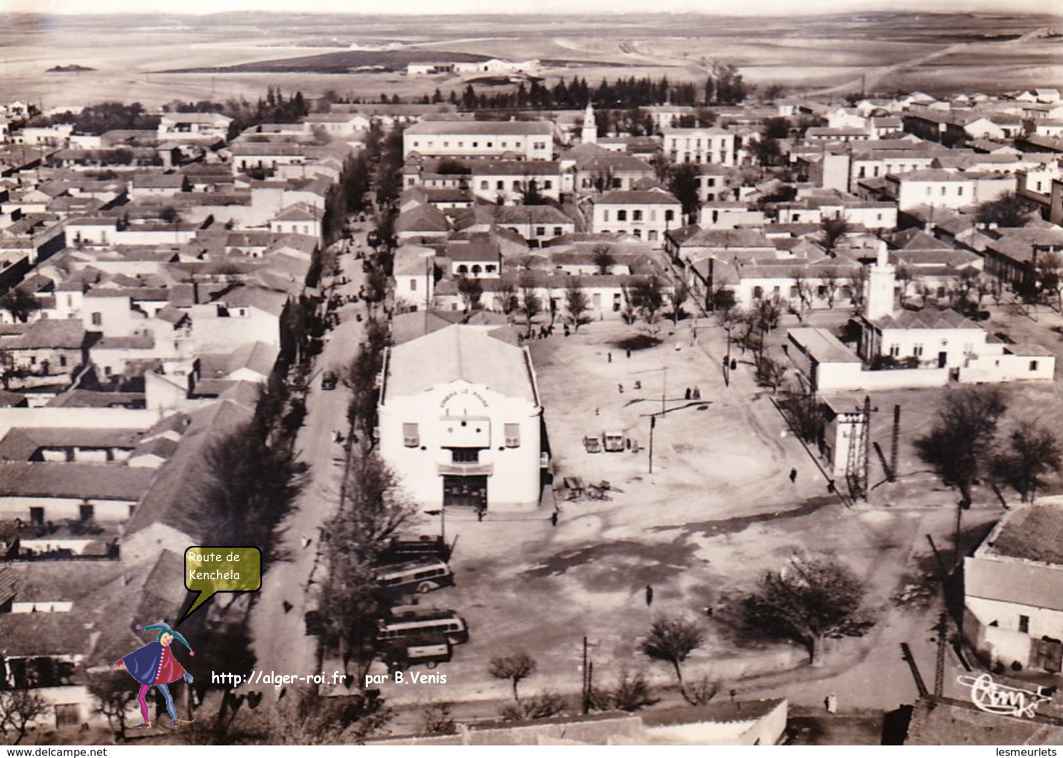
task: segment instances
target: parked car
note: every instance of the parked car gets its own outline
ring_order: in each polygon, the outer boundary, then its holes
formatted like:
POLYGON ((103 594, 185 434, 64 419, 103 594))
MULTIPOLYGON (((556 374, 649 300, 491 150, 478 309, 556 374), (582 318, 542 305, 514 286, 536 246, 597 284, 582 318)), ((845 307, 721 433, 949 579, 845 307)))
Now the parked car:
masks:
POLYGON ((338 378, 334 371, 326 371, 323 375, 321 384, 322 390, 334 390, 337 384, 338 378))
POLYGON ((602 448, 600 437, 595 436, 584 436, 583 442, 586 452, 594 454, 601 452, 602 448))
POLYGON ((608 452, 623 452, 625 444, 625 438, 622 431, 616 431, 610 430, 603 433, 604 441, 604 449, 608 452))

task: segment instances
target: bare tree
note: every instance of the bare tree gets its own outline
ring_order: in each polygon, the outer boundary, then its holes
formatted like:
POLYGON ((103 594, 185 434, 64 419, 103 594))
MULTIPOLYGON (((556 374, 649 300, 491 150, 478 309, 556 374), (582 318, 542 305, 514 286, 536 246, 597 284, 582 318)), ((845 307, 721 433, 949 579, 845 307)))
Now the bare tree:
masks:
POLYGON ((48 712, 49 706, 47 702, 33 691, 25 689, 0 690, 0 735, 6 736, 11 733, 14 737, 12 744, 19 744, 29 733, 35 721, 48 712))
POLYGON ((805 308, 811 308, 812 300, 812 291, 804 272, 802 268, 798 267, 791 270, 789 275, 793 282, 793 287, 797 290, 798 310, 798 317, 802 319, 805 308))
POLYGON ((1057 308, 1063 312, 1063 268, 1063 256, 1055 252, 1048 252, 1038 256, 1035 275, 1041 291, 1045 297, 1050 296, 1055 299, 1057 308))
POLYGON ((89 693, 96 699, 95 711, 105 717, 111 730, 120 741, 124 741, 126 736, 128 710, 135 698, 134 690, 129 686, 128 676, 122 673, 109 672, 98 674, 90 674, 88 678, 89 693))
POLYGON ((520 705, 520 700, 518 688, 520 682, 534 673, 537 667, 537 663, 526 651, 520 650, 507 655, 491 657, 489 665, 489 672, 493 678, 511 681, 514 702, 520 705))
POLYGON ((603 275, 611 273, 611 269, 616 263, 616 259, 612 252, 612 245, 600 244, 594 247, 592 251, 592 259, 594 264, 598 269, 598 273, 603 275))
POLYGON ((678 278, 673 284, 672 288, 668 295, 672 308, 673 314, 673 324, 677 327, 679 318, 683 305, 690 297, 691 292, 689 284, 682 278, 678 278))
POLYGON ((589 309, 590 305, 589 301, 585 292, 577 281, 573 281, 567 287, 565 293, 565 306, 570 318, 572 319, 574 331, 578 331, 579 326, 586 323, 586 313, 589 309))
POLYGON ((899 298, 902 306, 905 304, 909 286, 910 286, 913 280, 912 270, 907 266, 903 264, 896 267, 895 277, 900 286, 900 291, 899 298))
POLYGON ((850 295, 852 304, 858 308, 863 306, 865 294, 865 287, 867 279, 867 269, 863 266, 859 266, 850 273, 847 278, 847 284, 850 289, 850 295))
POLYGON ((778 361, 768 356, 760 355, 756 362, 756 372, 755 377, 758 385, 770 388, 774 394, 778 387, 782 385, 786 372, 786 367, 778 361))
POLYGON ((961 496, 961 506, 965 508, 971 504, 971 488, 991 463, 991 453, 998 422, 1007 409, 1006 397, 998 387, 964 387, 948 393, 929 433, 915 442, 922 459, 932 465, 945 483, 957 487, 961 496))
POLYGON ((518 307, 517 292, 516 288, 512 280, 508 278, 502 278, 500 281, 495 293, 495 306, 509 317, 518 307))
POLYGON ((521 280, 520 289, 520 307, 527 321, 527 336, 530 337, 532 333, 535 317, 543 311, 543 302, 538 294, 533 282, 527 278, 521 280))
POLYGON ((661 616, 653 621, 648 635, 640 644, 641 652, 651 659, 671 664, 676 675, 681 694, 687 701, 693 703, 686 689, 682 674, 681 665, 693 651, 700 647, 704 641, 704 632, 700 625, 691 620, 676 616, 661 616))
POLYGON ((476 277, 464 276, 459 278, 457 286, 458 290, 463 302, 464 308, 466 313, 479 308, 483 292, 482 282, 476 277))
POLYGON ((664 304, 664 294, 660 280, 655 276, 650 276, 640 280, 631 290, 630 295, 631 304, 641 317, 651 335, 655 335, 659 329, 658 319, 664 304))
POLYGON ((1046 426, 1031 422, 1024 422, 1009 435, 1007 446, 994 460, 994 473, 1015 488, 1020 494, 1023 500, 1032 502, 1038 490, 1043 489, 1045 476, 1063 471, 1063 453, 1058 437, 1046 426))
POLYGON ((17 287, 9 290, 0 298, 0 309, 8 312, 11 316, 13 321, 26 323, 32 314, 41 309, 41 303, 35 296, 17 287))
POLYGON ((816 667, 822 664, 823 641, 828 637, 858 633, 869 624, 859 616, 866 590, 863 583, 850 568, 838 561, 836 556, 822 554, 818 555, 796 555, 782 571, 765 573, 756 591, 742 601, 744 620, 748 628, 777 637, 798 641, 808 648, 811 664, 816 667))
POLYGON ((820 227, 821 229, 821 238, 823 246, 830 256, 834 257, 836 247, 838 243, 852 228, 844 218, 826 218, 821 221, 820 227))

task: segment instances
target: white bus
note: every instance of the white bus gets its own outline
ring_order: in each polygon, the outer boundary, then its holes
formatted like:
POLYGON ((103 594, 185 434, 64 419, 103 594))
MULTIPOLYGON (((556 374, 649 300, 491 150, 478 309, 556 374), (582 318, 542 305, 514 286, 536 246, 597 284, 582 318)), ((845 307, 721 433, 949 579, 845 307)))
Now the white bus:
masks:
POLYGON ((415 592, 422 594, 447 586, 452 586, 454 582, 453 574, 449 566, 441 561, 431 561, 429 562, 412 562, 390 565, 376 569, 375 578, 377 586, 389 593, 415 592))
POLYGON ((398 613, 394 608, 388 618, 380 621, 377 636, 380 641, 398 640, 414 637, 423 637, 428 635, 444 637, 452 644, 460 644, 468 641, 469 637, 468 627, 464 619, 454 611, 434 608, 403 609, 398 613))

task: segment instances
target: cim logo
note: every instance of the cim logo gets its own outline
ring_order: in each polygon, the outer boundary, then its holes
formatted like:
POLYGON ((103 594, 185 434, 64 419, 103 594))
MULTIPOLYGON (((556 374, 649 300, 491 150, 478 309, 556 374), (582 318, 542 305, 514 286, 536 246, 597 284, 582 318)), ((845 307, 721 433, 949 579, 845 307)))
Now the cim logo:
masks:
POLYGON ((1037 715, 1037 708, 1040 703, 1049 701, 1050 697, 1044 695, 1039 691, 1024 690, 995 682, 989 673, 984 673, 979 676, 959 676, 956 681, 963 686, 971 688, 971 702, 979 709, 988 713, 1033 718, 1037 715))

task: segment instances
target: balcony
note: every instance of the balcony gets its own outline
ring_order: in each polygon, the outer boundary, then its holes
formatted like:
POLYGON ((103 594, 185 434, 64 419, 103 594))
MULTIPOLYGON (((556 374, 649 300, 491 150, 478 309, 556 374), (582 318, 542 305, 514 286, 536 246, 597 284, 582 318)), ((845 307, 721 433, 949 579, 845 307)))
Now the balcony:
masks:
POLYGON ((488 463, 476 462, 474 463, 437 463, 436 466, 437 475, 464 476, 489 476, 493 475, 493 463, 488 463))

